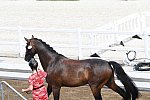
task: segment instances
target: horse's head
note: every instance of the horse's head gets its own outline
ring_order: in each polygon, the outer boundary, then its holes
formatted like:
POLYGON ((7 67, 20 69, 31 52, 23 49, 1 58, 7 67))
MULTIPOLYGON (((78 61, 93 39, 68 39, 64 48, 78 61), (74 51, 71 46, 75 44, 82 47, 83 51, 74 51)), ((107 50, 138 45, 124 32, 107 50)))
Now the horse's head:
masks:
POLYGON ((25 39, 27 43, 26 42, 26 46, 25 59, 24 57, 25 61, 29 61, 28 62, 32 59, 30 58, 34 58, 35 54, 37 53, 35 47, 34 42, 33 41, 34 37, 33 34, 31 39, 23 38, 25 39))

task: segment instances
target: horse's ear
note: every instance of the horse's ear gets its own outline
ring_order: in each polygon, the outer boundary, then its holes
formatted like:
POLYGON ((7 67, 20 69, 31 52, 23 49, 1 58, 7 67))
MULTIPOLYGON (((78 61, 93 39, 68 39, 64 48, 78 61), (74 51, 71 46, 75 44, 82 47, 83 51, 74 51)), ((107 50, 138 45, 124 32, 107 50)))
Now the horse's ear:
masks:
POLYGON ((33 34, 32 36, 32 40, 34 38, 33 34))
POLYGON ((29 40, 28 39, 24 37, 24 38, 28 43, 29 40))

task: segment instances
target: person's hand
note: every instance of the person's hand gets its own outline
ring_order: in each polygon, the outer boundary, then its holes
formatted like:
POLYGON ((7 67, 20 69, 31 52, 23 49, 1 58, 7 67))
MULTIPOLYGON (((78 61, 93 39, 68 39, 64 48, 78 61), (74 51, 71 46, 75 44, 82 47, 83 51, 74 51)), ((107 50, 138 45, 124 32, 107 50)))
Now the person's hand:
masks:
POLYGON ((27 91, 24 89, 22 89, 22 92, 26 92, 27 94, 31 94, 31 91, 27 91))
POLYGON ((22 89, 22 92, 25 92, 25 89, 22 89))

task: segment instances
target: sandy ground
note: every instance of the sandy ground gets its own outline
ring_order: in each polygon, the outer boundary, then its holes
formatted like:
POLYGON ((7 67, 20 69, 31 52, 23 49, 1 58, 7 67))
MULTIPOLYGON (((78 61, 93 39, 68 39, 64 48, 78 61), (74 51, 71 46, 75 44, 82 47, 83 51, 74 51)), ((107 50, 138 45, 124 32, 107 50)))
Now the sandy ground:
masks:
POLYGON ((60 1, 56 2, 52 1, 51 2, 47 1, 40 1, 42 2, 36 1, 27 1, 23 0, 25 1, 1 1, 0 4, 0 22, 1 22, 0 26, 3 27, 14 27, 18 26, 27 27, 32 27, 53 28, 74 28, 89 29, 93 29, 101 26, 105 24, 124 17, 125 16, 135 13, 140 13, 144 11, 150 11, 150 2, 146 0, 133 0, 129 1, 113 0, 107 0, 103 1, 99 0, 92 1, 90 0, 86 0, 74 2, 66 2, 60 1))
MULTIPOLYGON (((89 87, 87 86, 83 86, 79 87, 70 88, 66 87, 62 87, 60 96, 60 100, 94 100, 93 96, 89 87)), ((28 85, 27 81, 23 81, 13 80, 0 79, 0 80, 4 80, 6 81, 22 94, 24 96, 29 100, 32 100, 31 97, 32 99, 32 95, 31 94, 21 93, 21 89, 24 88, 26 88, 28 85)), ((121 100, 121 98, 118 94, 113 91, 109 89, 103 88, 102 90, 102 94, 103 100, 121 100)), ((149 100, 150 98, 150 92, 142 91, 140 91, 141 95, 138 100, 149 100)), ((49 98, 49 100, 53 100, 53 96, 51 95, 49 98)), ((7 91, 8 91, 6 87, 5 91, 7 91)), ((7 96, 7 92, 6 93, 7 96)))

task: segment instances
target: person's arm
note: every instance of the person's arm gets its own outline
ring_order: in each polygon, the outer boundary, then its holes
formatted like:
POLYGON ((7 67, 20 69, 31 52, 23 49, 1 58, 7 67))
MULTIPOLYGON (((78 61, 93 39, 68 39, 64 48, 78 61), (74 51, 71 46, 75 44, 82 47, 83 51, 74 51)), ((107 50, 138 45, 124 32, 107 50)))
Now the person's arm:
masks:
POLYGON ((22 89, 22 92, 28 92, 33 90, 33 85, 29 85, 29 87, 25 89, 22 89))

